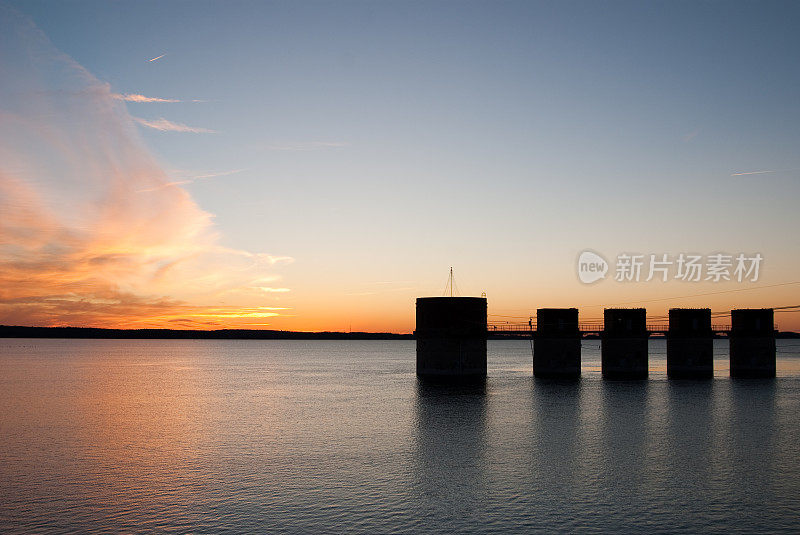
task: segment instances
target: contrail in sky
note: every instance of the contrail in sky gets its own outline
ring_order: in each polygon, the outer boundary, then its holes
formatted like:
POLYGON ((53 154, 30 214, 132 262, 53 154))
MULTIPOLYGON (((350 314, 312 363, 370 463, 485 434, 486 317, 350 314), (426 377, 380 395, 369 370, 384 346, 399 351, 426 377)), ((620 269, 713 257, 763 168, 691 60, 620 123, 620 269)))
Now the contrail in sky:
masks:
POLYGON ((132 117, 133 120, 144 126, 161 131, 183 132, 196 133, 217 133, 213 130, 204 128, 193 127, 180 123, 173 122, 168 120, 163 117, 155 120, 149 120, 137 117, 132 117))
POLYGON ((161 55, 148 60, 149 62, 153 62, 161 58, 162 58, 167 54, 163 54, 161 55))
POLYGON ((767 170, 760 171, 746 172, 734 173, 729 176, 740 176, 749 175, 766 174, 784 172, 797 170, 797 168, 792 169, 767 170))

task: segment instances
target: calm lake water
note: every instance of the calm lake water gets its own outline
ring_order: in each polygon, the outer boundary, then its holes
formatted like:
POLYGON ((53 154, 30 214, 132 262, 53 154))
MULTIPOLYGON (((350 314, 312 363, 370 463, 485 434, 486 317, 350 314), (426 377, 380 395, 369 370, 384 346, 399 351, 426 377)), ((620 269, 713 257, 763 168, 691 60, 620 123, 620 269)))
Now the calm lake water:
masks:
POLYGON ((583 376, 579 382, 549 382, 532 379, 530 346, 524 341, 489 341, 489 380, 484 388, 436 388, 419 385, 414 374, 414 341, 310 341, 47 340, 1 339, 0 348, 0 533, 33 532, 359 533, 636 532, 800 533, 800 340, 778 340, 778 379, 733 381, 728 377, 726 340, 716 341, 716 379, 703 382, 666 381, 665 342, 651 341, 651 379, 638 382, 601 381, 599 341, 584 341, 583 376))

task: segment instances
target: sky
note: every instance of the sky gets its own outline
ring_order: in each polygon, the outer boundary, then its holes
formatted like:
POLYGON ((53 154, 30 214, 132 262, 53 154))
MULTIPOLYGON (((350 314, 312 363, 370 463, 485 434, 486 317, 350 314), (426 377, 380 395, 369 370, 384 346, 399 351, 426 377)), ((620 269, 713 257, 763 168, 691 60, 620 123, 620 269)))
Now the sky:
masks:
MULTIPOLYGON (((600 319, 605 306, 644 306, 655 322, 672 306, 710 307, 722 324, 731 308, 792 306, 800 303, 800 249, 798 203, 800 188, 800 4, 787 2, 47 2, 0 3, 0 324, 119 327, 246 328, 412 332, 416 297, 442 295, 452 265, 460 295, 487 295, 491 322, 525 322, 540 307, 580 307, 582 322, 600 319), (681 281, 674 262, 666 280, 645 281, 651 253, 675 262, 680 254, 731 256, 730 280, 681 281), (586 285, 578 277, 577 258, 588 249, 609 263, 607 278, 586 285), (620 254, 644 255, 642 280, 615 280, 620 254), (736 255, 761 256, 758 276, 737 280, 733 270, 736 255)), ((800 312, 776 312, 779 328, 800 330, 800 312)))

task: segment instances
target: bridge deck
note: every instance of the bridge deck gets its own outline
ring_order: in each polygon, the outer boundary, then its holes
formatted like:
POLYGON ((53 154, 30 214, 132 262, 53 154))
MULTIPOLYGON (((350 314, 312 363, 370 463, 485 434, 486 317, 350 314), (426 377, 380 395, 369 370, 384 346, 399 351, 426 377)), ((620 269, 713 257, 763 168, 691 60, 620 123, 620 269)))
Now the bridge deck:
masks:
MULTIPOLYGON (((516 323, 494 322, 487 324, 487 333, 499 335, 530 335, 536 331, 536 323, 516 323)), ((603 323, 580 323, 578 326, 581 335, 599 335, 603 329, 603 323)), ((666 323, 655 323, 645 325, 650 334, 659 335, 666 335, 670 326, 666 323)), ((716 335, 727 334, 730 330, 730 325, 720 324, 712 325, 712 332, 716 335)))

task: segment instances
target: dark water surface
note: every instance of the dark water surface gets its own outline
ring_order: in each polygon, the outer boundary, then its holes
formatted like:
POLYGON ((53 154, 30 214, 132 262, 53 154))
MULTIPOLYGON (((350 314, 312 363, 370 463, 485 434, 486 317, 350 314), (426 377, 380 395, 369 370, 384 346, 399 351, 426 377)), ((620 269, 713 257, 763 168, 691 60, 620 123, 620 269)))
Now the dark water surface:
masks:
POLYGON ((475 533, 578 531, 582 532, 745 533, 800 533, 800 341, 780 340, 777 380, 731 380, 727 375, 727 342, 717 341, 716 379, 704 382, 666 381, 663 339, 651 341, 651 379, 638 382, 607 382, 599 378, 599 341, 585 341, 583 378, 578 382, 548 382, 532 379, 530 347, 525 341, 489 342, 489 379, 484 389, 421 387, 414 376, 414 341, 329 341, 39 340, 3 339, 0 346, 0 532, 238 532, 475 533))

